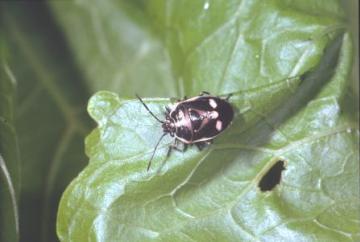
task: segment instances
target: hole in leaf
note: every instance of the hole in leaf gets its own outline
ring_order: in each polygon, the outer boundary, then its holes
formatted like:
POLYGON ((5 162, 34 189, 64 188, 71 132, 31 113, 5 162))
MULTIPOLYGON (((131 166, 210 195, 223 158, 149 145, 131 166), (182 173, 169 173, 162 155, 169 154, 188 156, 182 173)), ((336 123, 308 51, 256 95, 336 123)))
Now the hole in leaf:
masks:
POLYGON ((271 191, 274 187, 280 183, 281 178, 281 174, 282 172, 285 168, 284 163, 285 165, 285 162, 281 160, 279 160, 274 164, 262 178, 259 183, 259 187, 262 192, 269 191, 271 191))

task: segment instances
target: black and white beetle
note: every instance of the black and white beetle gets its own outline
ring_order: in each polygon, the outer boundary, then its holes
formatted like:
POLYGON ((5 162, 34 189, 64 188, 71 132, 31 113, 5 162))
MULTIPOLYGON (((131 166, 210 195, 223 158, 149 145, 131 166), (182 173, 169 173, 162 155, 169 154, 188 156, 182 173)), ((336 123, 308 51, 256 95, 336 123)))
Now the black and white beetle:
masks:
POLYGON ((155 116, 139 96, 137 95, 137 97, 147 110, 154 118, 162 124, 163 131, 164 133, 158 141, 155 147, 147 168, 148 171, 158 145, 163 137, 168 134, 173 137, 175 137, 175 143, 169 146, 167 157, 169 156, 172 149, 180 150, 177 146, 178 140, 184 144, 183 152, 187 147, 187 145, 195 144, 200 150, 206 145, 210 144, 214 138, 227 128, 233 119, 234 113, 232 106, 228 101, 231 95, 224 99, 219 97, 210 95, 208 92, 203 92, 199 95, 189 99, 185 98, 166 108, 165 116, 165 120, 161 120, 155 116))

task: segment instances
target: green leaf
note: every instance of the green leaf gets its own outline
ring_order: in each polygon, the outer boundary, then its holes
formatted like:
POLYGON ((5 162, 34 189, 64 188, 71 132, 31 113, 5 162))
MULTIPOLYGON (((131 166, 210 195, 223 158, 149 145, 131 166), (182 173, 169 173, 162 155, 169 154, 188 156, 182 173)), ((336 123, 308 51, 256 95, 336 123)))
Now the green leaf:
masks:
POLYGON ((83 74, 91 91, 108 90, 117 92, 124 97, 134 97, 134 93, 141 91, 141 95, 156 96, 162 96, 175 95, 175 85, 169 64, 168 58, 161 43, 150 30, 144 13, 129 1, 103 1, 90 4, 80 1, 72 3, 64 1, 51 1, 50 5, 56 18, 63 29, 80 70, 83 74))
POLYGON ((18 241, 19 237, 19 222, 18 207, 20 184, 20 161, 17 137, 14 120, 14 85, 16 84, 11 71, 4 59, 6 52, 3 39, 1 37, 0 42, 1 53, 0 88, 0 233, 0 241, 18 241))
MULTIPOLYGON (((10 132, 6 127, 5 132, 18 133, 19 147, 22 161, 3 157, 15 186, 21 186, 21 194, 19 203, 20 229, 20 239, 28 241, 56 241, 55 226, 57 209, 61 194, 65 188, 87 163, 83 146, 85 136, 91 128, 85 105, 91 93, 103 89, 117 90, 124 96, 134 96, 135 90, 142 95, 160 95, 175 94, 167 56, 160 42, 149 29, 145 28, 146 22, 144 15, 135 6, 125 3, 115 4, 108 1, 97 2, 90 5, 77 2, 67 2, 53 1, 49 3, 1 2, 1 22, 5 28, 1 35, 4 39, 4 58, 6 65, 1 64, 1 70, 7 67, 16 83, 16 95, 1 86, 1 95, 5 94, 6 101, 10 98, 14 99, 14 118, 10 132), (14 169, 21 169, 21 175, 16 173, 14 169), (100 31, 104 31, 109 36, 103 36, 100 31), (114 26, 106 31, 105 26, 114 26), (114 53, 113 57, 106 53, 114 53), (123 31, 129 33, 124 36, 123 31)), ((9 180, 2 180, 1 187, 6 194, 0 193, 1 211, 1 236, 15 235, 16 228, 12 208, 11 197, 7 190, 9 180)), ((15 155, 12 151, 17 148, 15 144, 7 141, 8 137, 0 133, 0 147, 10 154, 15 155)), ((8 108, 8 104, 1 99, 0 106, 8 108)), ((14 237, 4 237, 4 241, 15 241, 14 237)))
MULTIPOLYGON (((54 27, 54 22, 47 12, 46 5, 40 3, 9 2, 2 4, 5 10, 1 12, 5 28, 5 35, 4 48, 7 54, 4 58, 7 64, 0 67, 7 68, 11 78, 16 81, 16 97, 11 93, 8 88, 0 89, 8 100, 13 99, 16 107, 12 114, 11 131, 18 134, 19 150, 22 158, 21 162, 3 156, 11 172, 11 165, 21 169, 21 192, 19 204, 20 232, 20 239, 26 241, 56 241, 55 229, 56 213, 61 194, 66 186, 85 164, 86 158, 84 154, 83 139, 90 129, 90 120, 84 111, 88 96, 87 90, 84 86, 78 72, 74 68, 64 45, 64 41, 54 27)), ((7 144, 5 151, 9 152, 17 147, 12 143, 8 143, 1 141, 1 145, 7 144)), ((8 233, 12 229, 6 228, 4 234, 8 233)), ((0 241, 17 241, 14 239, 6 239, 0 241)), ((20 180, 18 178, 14 180, 20 185, 20 180)), ((11 221, 7 225, 11 226, 11 221)))
MULTIPOLYGON (((149 115, 138 100, 125 99, 114 93, 105 91, 99 92, 92 97, 87 110, 99 126, 86 138, 86 152, 90 159, 89 164, 69 186, 63 195, 58 212, 57 230, 60 241, 260 241, 359 241, 359 171, 357 113, 352 94, 349 90, 352 54, 352 45, 344 23, 344 15, 337 1, 316 2, 308 1, 275 1, 161 1, 137 2, 139 8, 146 7, 146 11, 168 50, 176 83, 176 93, 195 95, 203 90, 218 94, 235 93, 230 100, 236 110, 236 116, 231 127, 218 137, 214 144, 200 152, 194 146, 183 153, 174 151, 167 160, 166 153, 172 138, 167 136, 156 152, 151 170, 146 173, 146 166, 157 140, 162 134, 161 125, 149 115), (285 166, 279 184, 266 192, 261 191, 258 184, 271 168, 281 160, 285 166)), ((144 99, 153 112, 161 117, 168 98, 144 99)))

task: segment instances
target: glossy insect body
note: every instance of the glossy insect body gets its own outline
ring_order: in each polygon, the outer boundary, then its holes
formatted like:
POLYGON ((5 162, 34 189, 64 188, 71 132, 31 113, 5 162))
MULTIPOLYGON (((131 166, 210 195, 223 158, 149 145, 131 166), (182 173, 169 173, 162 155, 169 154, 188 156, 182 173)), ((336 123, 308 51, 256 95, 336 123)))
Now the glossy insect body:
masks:
POLYGON ((162 126, 165 133, 170 133, 170 135, 174 136, 182 142, 186 144, 192 144, 210 141, 216 137, 220 133, 231 123, 234 114, 231 106, 227 100, 217 97, 208 95, 204 95, 181 101, 177 103, 171 108, 167 108, 166 119, 162 126))
POLYGON ((144 106, 155 119, 162 123, 162 127, 164 133, 156 145, 152 156, 149 162, 148 169, 150 169, 151 161, 158 145, 163 137, 168 134, 175 138, 175 143, 169 147, 168 156, 172 149, 177 149, 177 142, 179 141, 184 144, 184 151, 188 145, 195 144, 200 149, 205 145, 210 144, 214 138, 228 127, 233 120, 234 112, 232 107, 228 100, 230 96, 225 99, 211 95, 205 92, 198 96, 188 99, 181 100, 173 105, 166 108, 165 116, 165 120, 163 121, 157 118, 149 109, 139 96, 137 96, 144 106))

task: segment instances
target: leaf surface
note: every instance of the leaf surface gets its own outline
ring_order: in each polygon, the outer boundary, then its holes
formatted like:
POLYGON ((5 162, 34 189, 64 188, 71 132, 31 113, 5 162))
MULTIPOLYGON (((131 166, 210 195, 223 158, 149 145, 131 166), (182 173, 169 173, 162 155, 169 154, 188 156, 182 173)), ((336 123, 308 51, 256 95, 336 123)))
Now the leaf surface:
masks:
MULTIPOLYGON (((1 127, 1 132, 7 132, 11 135, 0 133, 0 152, 3 156, 15 187, 21 187, 21 194, 19 203, 20 229, 20 239, 28 241, 56 241, 55 227, 56 213, 61 194, 65 188, 87 163, 83 145, 85 136, 89 131, 91 126, 85 104, 92 93, 101 89, 119 90, 125 96, 134 96, 135 89, 141 93, 163 95, 176 89, 170 87, 173 82, 163 82, 171 79, 165 53, 160 43, 144 26, 145 22, 141 14, 134 6, 122 3, 118 5, 108 1, 97 2, 91 5, 77 2, 67 2, 54 1, 47 3, 1 2, 1 20, 4 25, 3 44, 5 51, 1 53, 6 63, 1 65, 1 84, 10 76, 5 73, 5 67, 9 69, 13 78, 16 82, 16 92, 12 92, 8 87, 1 86, 1 115, 10 109, 8 101, 12 100, 14 105, 12 125, 10 129, 1 127), (14 138, 15 130, 18 135, 19 151, 22 161, 4 155, 3 150, 12 155, 17 155, 15 142, 8 140, 14 138), (134 85, 122 85, 129 79, 134 85), (124 36, 123 31, 133 34, 124 36), (109 35, 103 37, 102 30, 109 35), (160 79, 162 86, 156 85, 160 79), (104 27, 113 25, 109 30, 104 27), (113 56, 106 55, 114 52, 113 56)), ((8 185, 7 180, 1 180, 1 187, 6 194, 1 194, 1 229, 5 231, 1 236, 16 235, 16 227, 13 221, 14 215, 11 209, 10 195, 7 191, 8 185)), ((4 237, 1 241, 16 241, 15 237, 4 237)), ((1 119, 0 125, 4 124, 1 119)))
MULTIPOLYGON (((5 27, 4 42, 4 48, 7 54, 4 58, 6 65, 1 68, 7 67, 11 76, 16 82, 16 95, 7 89, 0 89, 5 93, 8 100, 13 99, 14 103, 12 126, 12 131, 18 134, 19 151, 22 158, 21 162, 4 157, 5 161, 10 163, 9 168, 11 175, 11 166, 17 165, 21 172, 21 180, 15 179, 21 185, 19 207, 20 239, 26 241, 56 241, 55 224, 57 207, 61 194, 68 183, 85 164, 86 158, 83 152, 83 138, 90 129, 90 121, 84 111, 87 98, 87 89, 82 85, 80 77, 72 65, 62 39, 54 26, 53 19, 47 14, 46 5, 40 3, 8 2, 3 4, 2 18, 5 27)), ((0 142, 7 145, 6 152, 15 149, 16 145, 12 143, 0 142)), ((7 239, 3 241, 17 241, 14 239, 7 239)))
POLYGON ((20 157, 18 148, 18 144, 14 118, 15 107, 14 102, 14 92, 15 80, 11 71, 5 60, 5 56, 8 54, 5 48, 4 41, 0 38, 1 57, 0 76, 0 232, 0 241, 17 241, 19 237, 19 221, 18 208, 20 184, 20 157))
MULTIPOLYGON (((205 90, 217 95, 234 93, 230 100, 236 111, 236 116, 231 127, 218 137, 214 144, 200 152, 194 146, 183 153, 174 151, 166 160, 167 147, 173 140, 169 137, 165 138, 156 153, 150 172, 146 172, 146 166, 155 145, 162 132, 160 125, 146 111, 139 101, 121 98, 115 93, 104 91, 94 94, 88 105, 88 111, 99 126, 86 138, 86 152, 90 159, 89 164, 71 184, 63 195, 58 214, 57 231, 61 241, 184 241, 355 241, 359 239, 359 168, 358 145, 359 135, 354 100, 349 89, 352 53, 352 45, 343 21, 344 15, 337 1, 318 2, 296 1, 220 1, 151 1, 140 2, 163 40, 170 56, 172 71, 175 77, 175 92, 191 96, 205 90), (257 187, 262 178, 280 159, 286 165, 279 184, 266 193, 257 187)), ((156 115, 163 117, 164 106, 169 104, 169 99, 153 98, 144 100, 156 115)))
POLYGON ((72 3, 61 1, 52 1, 50 5, 54 15, 63 29, 75 59, 86 80, 87 84, 91 91, 106 90, 117 92, 122 96, 133 98, 136 91, 145 96, 164 96, 175 95, 175 85, 169 64, 169 60, 161 43, 151 30, 143 12, 130 1, 107 1, 90 3, 80 1, 72 3))

